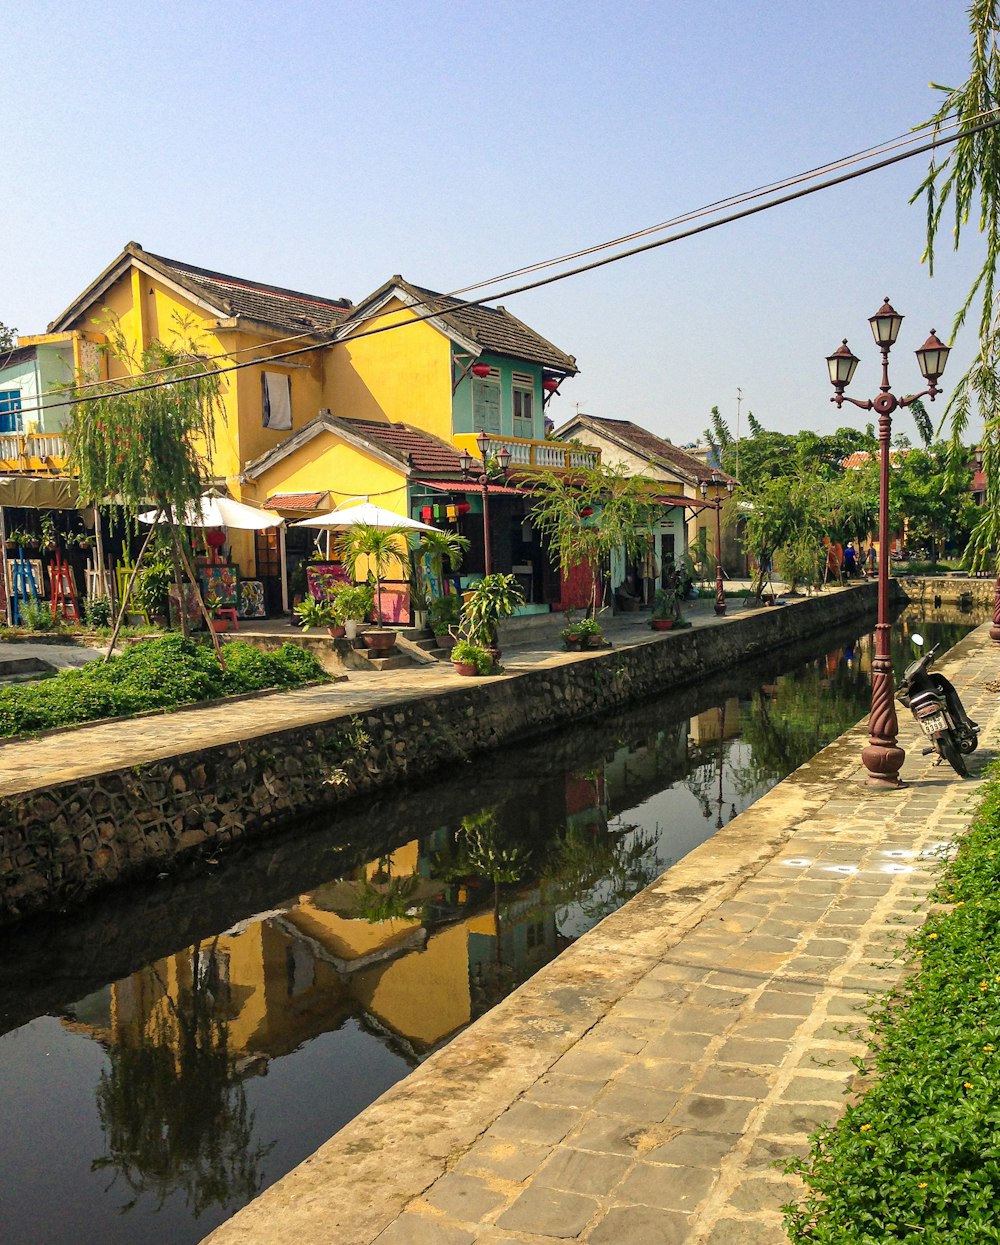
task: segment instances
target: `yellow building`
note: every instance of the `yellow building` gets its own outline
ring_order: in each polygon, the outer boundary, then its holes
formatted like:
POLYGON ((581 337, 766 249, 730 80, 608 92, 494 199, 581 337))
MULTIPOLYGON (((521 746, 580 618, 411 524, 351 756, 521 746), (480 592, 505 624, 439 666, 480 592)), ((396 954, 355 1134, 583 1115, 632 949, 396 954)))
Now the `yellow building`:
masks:
MULTIPOLYGON (((153 340, 189 342, 224 371, 221 410, 216 422, 211 468, 216 483, 238 499, 275 508, 291 518, 322 512, 353 498, 367 498, 403 515, 453 521, 473 541, 466 568, 482 569, 484 545, 480 487, 464 480, 458 451, 474 449, 477 432, 490 435, 489 455, 506 445, 514 473, 564 469, 598 459, 596 451, 558 446, 545 439, 545 405, 564 380, 577 372, 575 360, 502 308, 478 306, 414 286, 396 276, 358 304, 238 278, 157 255, 132 242, 49 326, 49 340, 100 342, 112 321, 136 355, 153 340)), ((531 601, 555 599, 550 567, 526 517, 529 506, 520 490, 499 488, 490 499, 492 569, 519 573, 531 601)), ((313 538, 301 529, 284 532, 233 533, 232 554, 244 574, 262 578, 273 601, 289 567, 308 552, 313 538)), ((103 356, 103 378, 111 378, 122 365, 103 356)))

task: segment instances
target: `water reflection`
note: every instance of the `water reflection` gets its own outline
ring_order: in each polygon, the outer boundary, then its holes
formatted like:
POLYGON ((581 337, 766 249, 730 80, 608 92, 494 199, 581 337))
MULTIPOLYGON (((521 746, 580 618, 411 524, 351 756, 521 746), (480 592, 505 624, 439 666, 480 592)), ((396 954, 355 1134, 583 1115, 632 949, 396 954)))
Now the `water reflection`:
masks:
MULTIPOLYGON (((422 792, 402 793, 226 865, 218 876, 171 884, 169 897, 136 896, 72 922, 20 933, 0 972, 0 1014, 22 1025, 31 1002, 61 1013, 64 1034, 92 1038, 107 1054, 91 1091, 104 1150, 87 1156, 109 1195, 90 1211, 96 1239, 193 1241, 299 1160, 373 1097, 473 1020, 868 711, 873 637, 846 633, 821 654, 793 665, 785 653, 748 674, 729 674, 705 686, 502 755, 422 792), (323 1079, 287 1108, 289 1067, 306 1067, 327 1038, 338 1039, 323 1079), (69 991, 121 955, 135 965, 73 1005, 69 991), (184 950, 141 955, 180 928, 202 928, 184 950), (355 1071, 378 1048, 394 1061, 371 1076, 355 1071), (149 1217, 169 1204, 173 1217, 159 1238, 149 1217), (98 963, 73 957, 100 946, 98 963)), ((50 1161, 39 1121, 60 1108, 41 1091, 28 1099, 16 1154, 0 1141, 0 1160, 44 1167, 50 1161)), ((0 1215, 13 1224, 33 1221, 9 1186, 0 1192, 0 1215)), ((969 625, 937 628, 922 620, 919 627, 947 648, 969 625)), ((901 662, 912 623, 905 616, 894 629, 901 662)), ((61 1238, 50 1225, 39 1238, 53 1245, 61 1238)))

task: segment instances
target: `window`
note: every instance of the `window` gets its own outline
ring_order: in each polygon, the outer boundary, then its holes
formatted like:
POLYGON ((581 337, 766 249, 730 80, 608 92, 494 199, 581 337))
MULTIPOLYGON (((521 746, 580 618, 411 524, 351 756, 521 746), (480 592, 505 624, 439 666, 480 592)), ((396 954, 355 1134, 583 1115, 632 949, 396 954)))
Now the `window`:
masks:
POLYGON ((501 431, 501 393, 499 368, 491 368, 488 376, 481 379, 475 378, 473 388, 473 421, 475 431, 483 430, 499 435, 501 431))
POLYGON ((21 413, 21 391, 17 388, 7 390, 0 390, 0 433, 13 433, 22 431, 21 413))
POLYGON ((534 378, 529 374, 513 372, 513 434, 518 437, 532 438, 534 434, 534 378))
POLYGON ((292 429, 290 386, 290 379, 289 375, 270 372, 263 372, 261 376, 262 388, 262 397, 263 427, 275 430, 288 430, 292 429))

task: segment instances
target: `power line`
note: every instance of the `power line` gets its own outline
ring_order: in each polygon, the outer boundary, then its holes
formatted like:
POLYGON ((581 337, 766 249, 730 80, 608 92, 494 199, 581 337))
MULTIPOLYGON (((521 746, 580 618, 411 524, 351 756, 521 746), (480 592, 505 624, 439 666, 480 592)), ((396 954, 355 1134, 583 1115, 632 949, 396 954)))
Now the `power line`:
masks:
MULTIPOLYGON (((787 193, 676 232, 669 235, 584 264, 476 299, 462 300, 460 309, 476 307, 544 287, 736 222, 870 174, 980 132, 1000 125, 1000 109, 984 114, 992 118, 972 127, 944 136, 938 134, 930 141, 810 185, 802 186, 787 193)), ((435 308, 403 320, 358 331, 356 325, 344 324, 332 332, 330 340, 194 374, 184 379, 191 380, 226 374, 248 367, 280 362, 322 349, 348 338, 353 341, 420 324, 455 309, 442 305, 451 295, 436 295, 416 304, 435 308)), ((97 401, 108 394, 102 393, 20 408, 22 414, 97 401)), ((175 383, 170 380, 142 385, 130 384, 121 391, 141 393, 175 383)), ((795 184, 799 177, 775 185, 795 184)), ((886 148, 877 147, 869 150, 878 151, 886 148)), ((115 382, 98 382, 107 385, 115 382)))

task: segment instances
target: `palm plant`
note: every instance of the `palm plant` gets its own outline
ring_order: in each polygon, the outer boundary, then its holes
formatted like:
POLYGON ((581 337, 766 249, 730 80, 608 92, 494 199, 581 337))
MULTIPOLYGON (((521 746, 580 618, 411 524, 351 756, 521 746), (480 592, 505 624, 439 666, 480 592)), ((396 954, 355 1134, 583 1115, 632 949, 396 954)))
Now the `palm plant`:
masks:
POLYGON ((407 557, 406 529, 400 526, 382 528, 370 524, 358 523, 345 530, 338 539, 338 549, 345 563, 352 565, 362 556, 370 559, 371 570, 375 580, 377 626, 382 629, 383 623, 381 607, 381 584, 391 564, 407 557))
POLYGON ((446 561, 451 571, 455 572, 459 569, 464 554, 470 546, 469 539, 449 530, 422 532, 416 551, 419 558, 427 557, 431 572, 437 584, 437 590, 443 594, 444 588, 444 568, 446 561))

